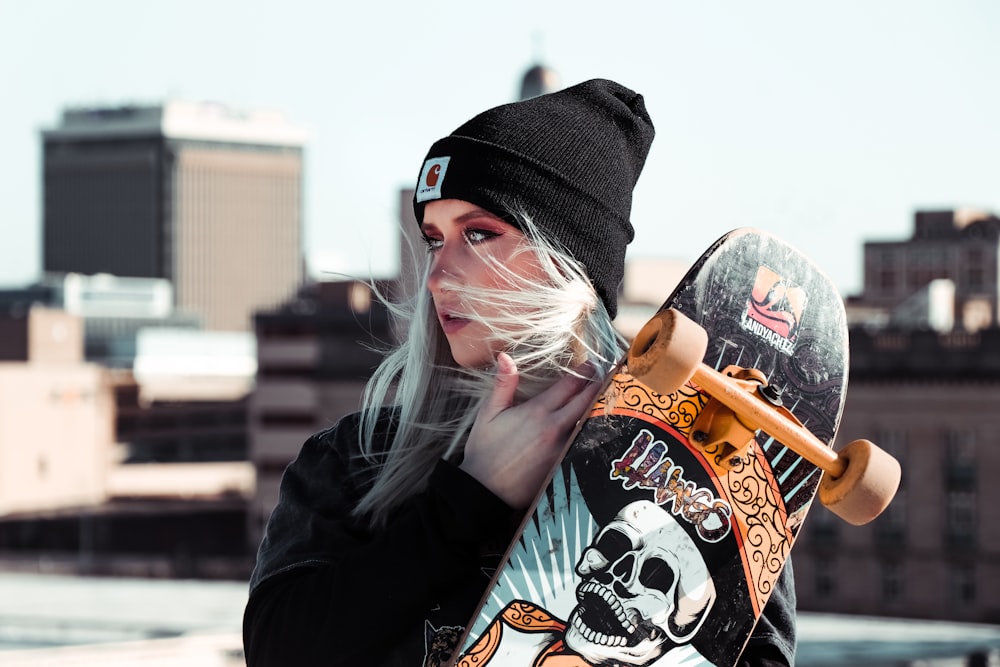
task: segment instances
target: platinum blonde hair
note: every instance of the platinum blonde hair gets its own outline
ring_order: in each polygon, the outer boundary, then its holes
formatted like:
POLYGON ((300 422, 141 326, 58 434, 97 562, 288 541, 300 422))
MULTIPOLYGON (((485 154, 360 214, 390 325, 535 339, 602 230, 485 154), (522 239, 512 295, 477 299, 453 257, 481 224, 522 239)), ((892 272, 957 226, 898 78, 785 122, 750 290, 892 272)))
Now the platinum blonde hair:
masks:
MULTIPOLYGON (((424 489, 439 458, 460 461, 466 439, 481 406, 493 389, 495 368, 463 369, 454 361, 426 286, 428 268, 424 273, 419 290, 408 303, 394 304, 383 298, 395 316, 409 322, 402 343, 387 354, 369 381, 363 394, 360 442, 362 455, 378 468, 373 485, 354 510, 355 516, 364 517, 373 525, 383 525, 388 515, 410 497, 424 489), (377 426, 385 408, 394 409, 397 428, 383 453, 377 443, 377 426)), ((602 380, 621 356, 626 345, 590 283, 584 267, 546 239, 526 215, 516 217, 527 241, 519 251, 533 253, 544 279, 523 277, 489 254, 487 243, 481 256, 492 265, 502 287, 486 289, 451 283, 446 287, 460 303, 462 315, 486 326, 496 349, 504 350, 516 361, 519 377, 517 401, 536 395, 566 373, 597 375, 602 380)))

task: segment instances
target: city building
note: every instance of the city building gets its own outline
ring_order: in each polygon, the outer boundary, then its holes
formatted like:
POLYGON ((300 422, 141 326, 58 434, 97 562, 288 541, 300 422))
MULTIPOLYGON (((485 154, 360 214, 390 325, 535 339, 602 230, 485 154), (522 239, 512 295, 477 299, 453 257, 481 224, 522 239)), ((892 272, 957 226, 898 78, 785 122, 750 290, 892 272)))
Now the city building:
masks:
POLYGON ((25 287, 0 289, 0 311, 22 313, 37 305, 62 311, 77 316, 83 327, 84 359, 109 368, 132 368, 136 358, 140 331, 151 328, 198 329, 201 324, 196 316, 179 314, 173 307, 173 287, 169 281, 161 278, 126 278, 103 274, 89 276, 69 272, 65 274, 45 274, 36 282, 25 287))
MULTIPOLYGON (((23 298, 0 292, 0 558, 24 569, 152 576, 215 576, 245 579, 285 467, 308 437, 358 408, 363 386, 380 357, 376 349, 398 338, 386 308, 359 282, 302 283, 301 210, 303 133, 272 114, 236 114, 219 106, 170 102, 161 106, 67 110, 59 127, 44 131, 44 269, 50 273, 23 298), (197 336, 200 321, 219 335, 197 336)), ((998 307, 1000 220, 994 215, 964 211, 918 211, 912 239, 864 244, 864 292, 847 300, 851 323, 851 381, 837 445, 862 437, 874 440, 902 461, 903 485, 887 511, 867 527, 848 526, 818 504, 806 521, 793 556, 800 610, 800 663, 835 664, 824 652, 840 649, 839 665, 870 656, 879 639, 895 642, 883 664, 914 663, 972 629, 839 618, 828 614, 858 614, 1000 623, 1000 526, 991 516, 1000 494, 990 475, 1000 471, 1000 335, 998 307)), ((617 327, 632 336, 686 271, 686 263, 629 259, 617 327)), ((412 190, 400 192, 402 250, 400 279, 377 286, 400 301, 417 289, 424 256, 411 207, 412 190)), ((537 65, 522 80, 522 99, 558 88, 555 72, 537 65)), ((963 639, 963 655, 995 655, 996 635, 963 639)), ((238 648, 238 623, 226 625, 234 634, 218 652, 232 659, 238 648)), ((132 631, 166 627, 159 618, 120 624, 132 631)))
POLYGON ((24 512, 43 511, 66 506, 87 506, 103 502, 107 497, 106 480, 112 453, 112 418, 114 410, 110 381, 106 370, 95 364, 84 362, 82 356, 82 328, 79 318, 61 311, 37 307, 12 315, 0 313, 0 516, 24 512))
POLYGON ((557 91, 562 87, 558 73, 553 68, 537 63, 526 71, 522 78, 519 100, 524 100, 557 91))
POLYGON ((647 258, 631 258, 626 262, 623 283, 619 292, 619 308, 614 323, 617 330, 629 340, 633 338, 665 301, 690 268, 690 262, 677 259, 647 258))
POLYGON ((864 244, 864 281, 862 294, 848 299, 849 318, 854 323, 876 328, 893 327, 902 329, 929 328, 945 331, 955 328, 969 332, 996 325, 1000 322, 997 305, 1000 292, 1000 220, 995 214, 967 209, 916 212, 913 236, 909 239, 896 241, 869 241, 864 244))
POLYGON ((84 317, 62 310, 19 302, 0 311, 0 560, 4 569, 154 576, 247 577, 253 559, 246 552, 246 509, 255 485, 254 469, 247 461, 247 396, 255 371, 255 350, 249 333, 167 329, 141 330, 134 369, 115 369, 83 359, 84 317))
MULTIPOLYGON (((295 298, 277 309, 258 313, 254 318, 257 341, 257 368, 256 385, 249 399, 249 458, 256 471, 256 492, 248 512, 250 548, 255 553, 265 523, 276 503, 282 473, 309 436, 336 423, 343 416, 358 410, 364 385, 382 357, 376 348, 384 348, 393 338, 389 313, 383 304, 373 296, 368 285, 362 282, 317 282, 304 286, 295 298)), ((380 284, 378 288, 391 294, 394 285, 380 284)))
POLYGON ((254 310, 274 307, 291 296, 302 279, 302 156, 305 133, 274 112, 239 113, 221 105, 170 101, 161 105, 66 109, 59 126, 43 131, 43 271, 50 273, 110 274, 122 277, 162 278, 173 284, 175 306, 181 314, 196 316, 207 329, 249 331, 254 310))
POLYGON ((997 324, 999 220, 995 215, 962 211, 917 212, 914 236, 906 241, 865 243, 865 292, 848 300, 851 360, 848 395, 836 446, 861 438, 872 440, 895 456, 902 464, 902 484, 896 497, 884 514, 865 527, 848 526, 818 504, 807 519, 793 555, 800 610, 1000 623, 1000 527, 990 512, 1000 501, 1000 487, 991 480, 1000 470, 1000 412, 1000 328, 997 324))
POLYGON ((925 331, 868 331, 858 328, 851 329, 851 362, 849 391, 836 446, 861 438, 872 440, 900 460, 903 472, 900 490, 885 512, 868 526, 849 526, 816 502, 804 525, 793 554, 799 609, 812 611, 1000 623, 1000 526, 991 512, 1000 502, 1000 486, 992 482, 1000 468, 1000 411, 1000 329, 995 327, 972 334, 925 331))

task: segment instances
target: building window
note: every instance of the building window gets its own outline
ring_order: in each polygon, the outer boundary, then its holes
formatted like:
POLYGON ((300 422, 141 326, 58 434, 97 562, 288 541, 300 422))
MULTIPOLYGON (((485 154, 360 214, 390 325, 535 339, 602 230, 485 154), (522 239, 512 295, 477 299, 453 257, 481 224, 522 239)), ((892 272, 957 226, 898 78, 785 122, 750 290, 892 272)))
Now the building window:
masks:
POLYGON ((946 497, 946 541, 949 547, 962 549, 974 546, 976 534, 976 498, 974 492, 968 491, 948 490, 946 497))
POLYGON ((891 294, 894 290, 896 286, 896 271, 891 268, 880 268, 877 273, 876 286, 879 294, 891 294))
POLYGON ((982 267, 976 266, 969 266, 965 268, 965 287, 969 290, 981 290, 985 284, 985 273, 982 267))
POLYGON ((951 582, 952 602, 957 606, 965 607, 976 601, 976 583, 974 566, 962 564, 953 566, 951 573, 951 582))
POLYGON ((965 275, 964 285, 960 286, 965 290, 981 290, 986 284, 986 266, 985 255, 982 249, 978 246, 974 246, 966 249, 965 256, 965 260, 962 264, 965 275))
POLYGON ((897 562, 883 562, 881 568, 881 583, 882 597, 885 602, 890 604, 902 601, 904 588, 902 566, 897 562))
POLYGON ((841 521, 829 510, 815 502, 807 519, 809 542, 816 547, 825 549, 836 546, 839 542, 841 521))
POLYGON ((888 296, 893 294, 898 285, 902 285, 904 263, 900 261, 900 256, 894 247, 883 247, 876 245, 866 245, 865 255, 866 277, 865 293, 870 296, 888 296))
POLYGON ((908 452, 907 433, 903 430, 875 427, 871 432, 875 433, 877 438, 876 444, 887 453, 896 459, 900 464, 902 472, 900 484, 900 490, 905 489, 907 476, 906 472, 908 468, 908 452))
POLYGON ((905 431, 891 428, 877 427, 871 430, 878 436, 878 445, 885 451, 890 454, 902 463, 907 453, 907 435, 905 431))
POLYGON ((826 558, 817 558, 814 565, 815 571, 814 585, 817 598, 821 600, 830 600, 836 597, 836 586, 837 580, 835 563, 832 559, 826 558))
POLYGON ((948 431, 945 438, 945 459, 942 467, 945 472, 945 486, 946 490, 971 491, 976 488, 976 447, 974 430, 969 429, 962 429, 948 431))
POLYGON ((881 549, 884 555, 890 551, 894 553, 901 550, 905 547, 907 535, 908 503, 906 488, 906 472, 908 468, 908 456, 907 433, 902 430, 876 427, 872 429, 878 439, 877 444, 900 463, 902 474, 899 487, 893 500, 873 524, 873 537, 876 545, 881 549))
POLYGON ((946 533, 945 538, 948 546, 955 548, 965 548, 975 545, 977 511, 976 502, 976 494, 977 480, 975 432, 970 429, 954 429, 947 432, 945 438, 944 459, 942 463, 946 501, 946 533))
POLYGON ((873 524, 874 536, 877 545, 885 550, 901 551, 905 548, 906 542, 907 506, 907 490, 901 486, 888 506, 876 520, 873 524))

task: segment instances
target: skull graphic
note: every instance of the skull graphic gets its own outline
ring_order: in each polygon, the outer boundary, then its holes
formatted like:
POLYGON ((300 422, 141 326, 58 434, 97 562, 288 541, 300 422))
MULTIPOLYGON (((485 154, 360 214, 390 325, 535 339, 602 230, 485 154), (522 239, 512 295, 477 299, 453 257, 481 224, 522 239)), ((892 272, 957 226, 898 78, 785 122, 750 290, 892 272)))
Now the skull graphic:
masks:
POLYGON ((582 579, 577 589, 578 603, 570 615, 565 634, 566 645, 595 665, 617 663, 647 665, 671 649, 690 641, 706 617, 715 599, 715 588, 703 559, 692 540, 669 512, 650 501, 642 500, 627 505, 608 523, 582 555, 575 569, 582 579))

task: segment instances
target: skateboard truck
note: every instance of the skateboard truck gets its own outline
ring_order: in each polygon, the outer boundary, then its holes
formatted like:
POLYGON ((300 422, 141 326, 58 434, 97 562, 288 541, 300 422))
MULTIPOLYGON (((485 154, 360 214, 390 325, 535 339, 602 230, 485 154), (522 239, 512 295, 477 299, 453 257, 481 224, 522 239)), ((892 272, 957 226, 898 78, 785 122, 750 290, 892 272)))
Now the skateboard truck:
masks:
MULTIPOLYGON (((691 428, 689 439, 692 445, 706 453, 714 456, 717 464, 728 470, 734 470, 739 466, 754 442, 762 425, 742 415, 713 396, 699 414, 691 428)), ((730 365, 721 371, 721 375, 731 378, 731 386, 741 388, 787 418, 802 426, 792 413, 783 407, 780 388, 768 384, 766 376, 759 370, 730 365)))
POLYGON ((745 455, 757 430, 763 430, 783 445, 824 471, 818 491, 821 502, 840 517, 855 525, 868 523, 880 514, 893 498, 900 482, 901 470, 898 461, 868 440, 854 440, 837 452, 815 436, 780 403, 780 394, 776 388, 767 389, 766 379, 757 371, 736 368, 733 376, 718 371, 702 363, 708 340, 706 331, 677 310, 660 310, 637 334, 628 352, 627 367, 632 375, 660 394, 672 393, 689 381, 712 398, 703 412, 716 405, 702 424, 697 418, 690 438, 699 449, 720 443, 732 448, 718 463, 727 468, 737 463, 732 457, 745 455))

